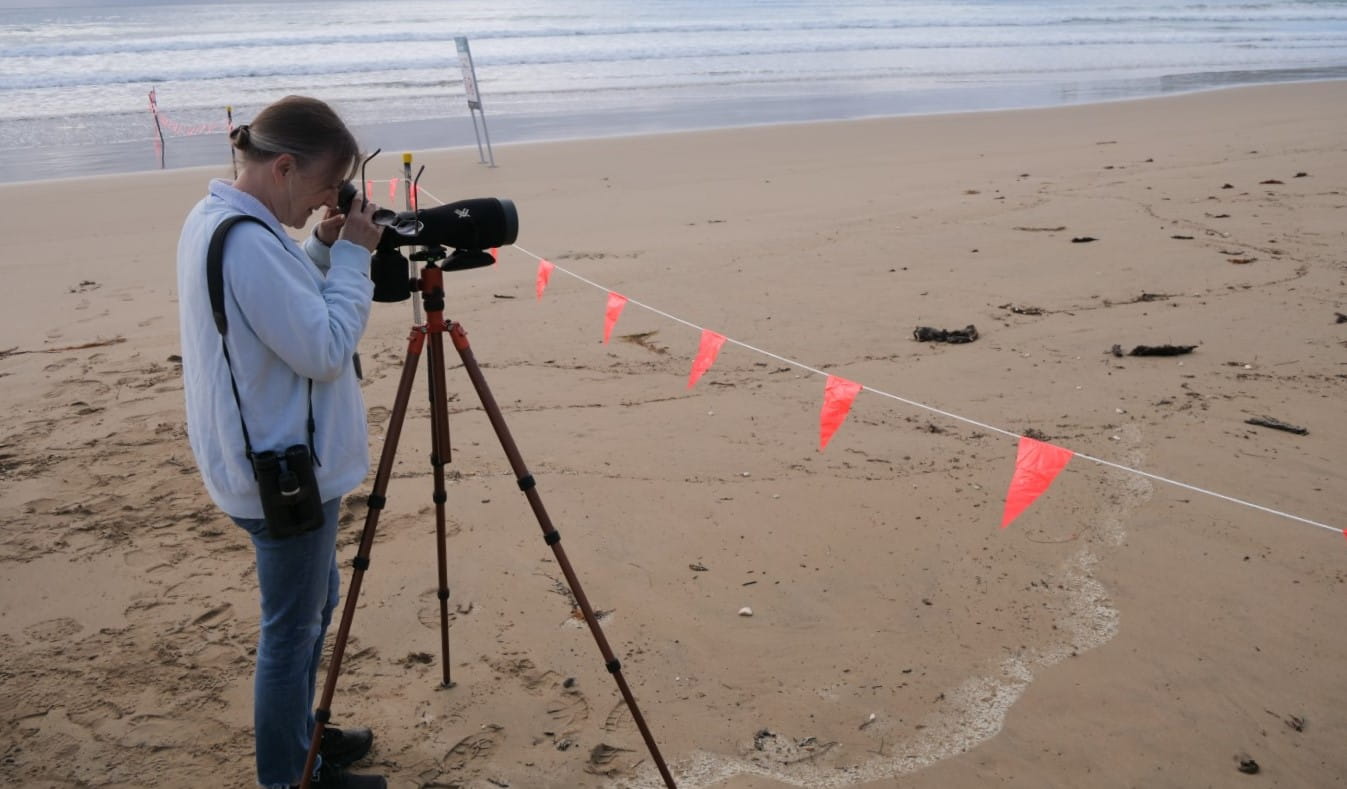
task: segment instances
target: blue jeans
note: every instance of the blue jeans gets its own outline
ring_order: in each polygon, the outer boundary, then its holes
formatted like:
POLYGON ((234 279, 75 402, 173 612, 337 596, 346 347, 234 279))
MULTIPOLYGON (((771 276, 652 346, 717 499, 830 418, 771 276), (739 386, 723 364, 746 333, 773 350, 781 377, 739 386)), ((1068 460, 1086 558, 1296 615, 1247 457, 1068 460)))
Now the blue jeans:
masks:
POLYGON ((339 598, 339 575, 336 559, 336 539, 340 497, 324 503, 324 526, 313 531, 283 539, 273 539, 267 532, 264 519, 232 519, 251 536, 255 551, 261 605, 260 630, 254 688, 254 723, 258 783, 265 787, 287 787, 299 784, 315 724, 313 709, 316 677, 326 631, 339 598))

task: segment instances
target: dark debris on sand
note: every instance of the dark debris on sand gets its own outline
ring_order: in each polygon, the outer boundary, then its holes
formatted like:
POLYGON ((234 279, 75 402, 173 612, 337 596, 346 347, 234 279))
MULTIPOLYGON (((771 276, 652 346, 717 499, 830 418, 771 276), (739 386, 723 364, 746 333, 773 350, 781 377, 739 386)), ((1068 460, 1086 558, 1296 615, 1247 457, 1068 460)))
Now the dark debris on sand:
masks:
POLYGON ((1194 345, 1179 346, 1175 345, 1165 345, 1153 346, 1139 345, 1134 347, 1131 351, 1124 354, 1122 346, 1114 344, 1110 352, 1116 357, 1121 357, 1125 355, 1134 356, 1176 356, 1190 353, 1198 346, 1194 345))
POLYGON ((976 341, 979 335, 974 325, 970 324, 963 329, 951 330, 946 330, 920 326, 914 330, 914 339, 918 341, 941 342, 956 344, 970 343, 976 341))
POLYGON ((1264 416, 1266 417, 1255 417, 1245 420, 1246 424, 1271 428, 1300 435, 1308 435, 1308 429, 1303 427, 1293 425, 1277 419, 1264 416))

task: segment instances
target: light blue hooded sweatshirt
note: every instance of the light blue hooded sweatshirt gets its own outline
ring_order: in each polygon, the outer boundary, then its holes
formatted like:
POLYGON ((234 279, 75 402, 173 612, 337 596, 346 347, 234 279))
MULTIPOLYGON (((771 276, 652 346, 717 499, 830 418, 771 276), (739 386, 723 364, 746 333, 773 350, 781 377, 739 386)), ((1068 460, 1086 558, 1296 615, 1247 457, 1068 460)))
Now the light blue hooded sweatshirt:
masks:
POLYGON ((308 381, 313 380, 314 448, 321 465, 314 469, 323 501, 347 494, 361 484, 369 470, 366 413, 352 358, 369 316, 373 287, 369 278, 370 252, 351 241, 339 240, 330 249, 311 236, 300 248, 259 200, 218 179, 186 218, 178 246, 177 276, 188 437, 211 500, 227 514, 239 518, 262 518, 258 486, 245 451, 240 418, 210 304, 206 273, 207 247, 217 225, 229 215, 244 213, 262 220, 271 230, 252 222, 239 222, 228 232, 223 269, 228 348, 253 451, 282 451, 295 444, 307 444, 308 381))

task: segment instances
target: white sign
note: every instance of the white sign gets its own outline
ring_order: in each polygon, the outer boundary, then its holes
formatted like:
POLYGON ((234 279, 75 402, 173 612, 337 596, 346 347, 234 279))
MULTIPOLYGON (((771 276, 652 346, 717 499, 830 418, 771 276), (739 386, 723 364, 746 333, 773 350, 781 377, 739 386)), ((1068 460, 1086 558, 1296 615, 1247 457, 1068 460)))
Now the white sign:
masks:
POLYGON ((483 162, 495 167, 494 156, 491 150, 490 138, 486 128, 486 120, 478 88, 474 66, 466 37, 456 37, 455 40, 463 75, 463 82, 479 151, 479 159, 483 162), (481 132, 478 131, 478 115, 481 115, 481 132), (486 147, 484 156, 482 148, 483 137, 485 137, 486 147))
POLYGON ((481 101, 477 86, 477 82, 467 37, 455 37, 456 45, 463 74, 463 82, 470 109, 481 109, 481 101))

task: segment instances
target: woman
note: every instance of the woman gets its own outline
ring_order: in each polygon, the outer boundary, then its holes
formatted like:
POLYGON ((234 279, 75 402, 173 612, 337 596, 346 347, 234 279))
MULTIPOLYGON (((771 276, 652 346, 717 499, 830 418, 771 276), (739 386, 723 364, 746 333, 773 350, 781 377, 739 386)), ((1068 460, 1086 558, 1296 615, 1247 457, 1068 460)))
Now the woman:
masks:
MULTIPOLYGON (((216 179, 185 221, 178 248, 178 290, 189 439, 206 488, 214 502, 250 535, 255 551, 261 606, 254 703, 257 779, 264 788, 299 785, 315 723, 312 713, 316 675, 325 632, 337 602, 339 578, 335 552, 339 500, 363 481, 369 470, 365 409, 352 360, 371 307, 370 257, 381 232, 370 220, 375 207, 357 196, 347 216, 336 210, 338 189, 355 172, 360 152, 352 135, 332 109, 317 99, 289 96, 261 110, 251 124, 238 127, 229 135, 242 163, 234 183, 216 179), (284 525, 265 519, 251 456, 298 445, 310 448, 322 515, 312 518, 313 529, 289 536, 274 536, 284 525), (221 222, 240 213, 250 218, 228 228, 222 261, 224 334, 213 319, 207 273, 207 247, 221 222), (301 228, 320 207, 327 210, 301 248, 281 227, 301 228)), ((366 755, 373 739, 368 730, 326 728, 314 787, 385 788, 384 777, 349 774, 344 767, 366 755)))

